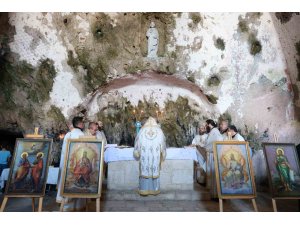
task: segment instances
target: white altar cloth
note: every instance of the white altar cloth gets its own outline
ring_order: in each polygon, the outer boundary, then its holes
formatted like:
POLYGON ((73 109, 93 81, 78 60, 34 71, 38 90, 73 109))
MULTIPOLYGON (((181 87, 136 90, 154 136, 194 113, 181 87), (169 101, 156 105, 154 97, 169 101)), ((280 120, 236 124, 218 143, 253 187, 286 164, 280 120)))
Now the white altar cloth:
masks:
MULTIPOLYGON (((106 163, 118 161, 134 161, 135 159, 133 156, 134 147, 128 148, 120 148, 113 146, 111 147, 107 147, 104 154, 104 160, 106 163)), ((172 148, 167 148, 166 153, 166 160, 192 160, 198 162, 199 162, 198 158, 198 152, 196 148, 194 147, 190 147, 178 148, 170 147, 172 148)))

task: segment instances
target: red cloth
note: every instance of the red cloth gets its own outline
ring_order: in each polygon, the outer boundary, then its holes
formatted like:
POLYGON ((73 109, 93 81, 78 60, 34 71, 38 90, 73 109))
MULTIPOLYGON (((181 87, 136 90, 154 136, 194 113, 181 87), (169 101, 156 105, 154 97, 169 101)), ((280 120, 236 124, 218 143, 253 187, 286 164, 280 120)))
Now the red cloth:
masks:
POLYGON ((77 181, 81 178, 83 178, 86 183, 89 183, 90 179, 90 174, 92 171, 92 167, 89 159, 87 158, 82 158, 82 159, 76 162, 76 165, 74 169, 74 174, 75 178, 77 181))
POLYGON ((43 164, 43 159, 38 159, 37 165, 36 163, 32 168, 31 173, 32 178, 34 183, 35 189, 38 189, 38 185, 40 180, 41 174, 42 176, 43 164))

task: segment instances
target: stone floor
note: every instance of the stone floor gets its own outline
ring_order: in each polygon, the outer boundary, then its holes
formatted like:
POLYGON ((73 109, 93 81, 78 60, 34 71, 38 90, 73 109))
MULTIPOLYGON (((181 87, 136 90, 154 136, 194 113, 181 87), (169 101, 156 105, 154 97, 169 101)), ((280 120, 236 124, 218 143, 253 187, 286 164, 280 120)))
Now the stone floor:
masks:
MULTIPOLYGON (((156 200, 148 200, 144 196, 145 200, 101 200, 101 211, 106 212, 215 212, 219 211, 219 206, 218 202, 207 200, 156 200)), ((29 212, 32 210, 31 205, 31 198, 9 198, 8 202, 5 209, 6 212, 29 212)), ((253 210, 251 200, 226 200, 224 203, 224 212, 252 212, 253 210)), ((258 192, 257 200, 258 211, 269 212, 273 211, 270 197, 268 193, 264 192, 258 192)), ((47 192, 43 204, 43 211, 53 212, 54 211, 59 211, 59 205, 55 202, 56 192, 52 190, 47 192)), ((291 212, 298 212, 299 210, 298 200, 278 200, 277 203, 278 211, 291 212)), ((89 204, 88 211, 95 211, 95 202, 93 199, 89 204)), ((0 202, 2 202, 3 194, 0 194, 0 202)))

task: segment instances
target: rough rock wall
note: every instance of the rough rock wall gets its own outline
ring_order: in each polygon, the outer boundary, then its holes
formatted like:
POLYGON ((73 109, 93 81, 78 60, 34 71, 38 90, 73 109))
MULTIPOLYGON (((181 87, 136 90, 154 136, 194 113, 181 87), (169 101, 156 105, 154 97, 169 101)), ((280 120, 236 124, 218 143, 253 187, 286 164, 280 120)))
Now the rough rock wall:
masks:
POLYGON ((275 132, 279 134, 280 140, 299 143, 299 80, 297 67, 300 61, 299 50, 299 14, 286 15, 267 13, 10 13, 1 15, 1 25, 5 28, 1 35, 1 99, 2 104, 0 118, 3 122, 0 128, 21 130, 26 133, 32 130, 34 125, 40 125, 44 129, 61 129, 66 127, 66 121, 76 114, 84 114, 88 119, 103 119, 108 139, 112 142, 132 144, 134 137, 134 120, 133 109, 140 113, 143 109, 143 119, 150 115, 158 117, 168 137, 168 145, 179 146, 188 144, 195 133, 199 122, 209 118, 217 120, 221 117, 228 117, 251 142, 252 147, 258 149, 261 141, 272 140, 272 136, 275 132), (157 58, 147 58, 147 42, 146 33, 151 21, 155 22, 159 35, 159 40, 157 58))

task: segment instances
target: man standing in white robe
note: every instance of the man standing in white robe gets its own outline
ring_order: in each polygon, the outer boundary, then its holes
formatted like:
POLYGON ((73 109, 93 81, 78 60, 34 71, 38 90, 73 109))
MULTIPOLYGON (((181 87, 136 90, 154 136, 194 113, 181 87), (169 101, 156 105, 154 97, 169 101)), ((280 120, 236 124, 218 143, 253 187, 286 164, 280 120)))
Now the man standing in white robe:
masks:
POLYGON ((216 179, 214 164, 213 151, 213 143, 216 141, 223 141, 223 137, 218 129, 216 123, 212 120, 210 119, 206 121, 206 127, 208 135, 206 143, 205 148, 208 154, 207 159, 207 188, 210 189, 211 196, 212 200, 217 198, 216 179))
POLYGON ((199 134, 195 136, 193 140, 192 141, 192 145, 190 146, 194 146, 196 147, 198 151, 196 152, 199 166, 196 170, 196 177, 197 181, 201 184, 203 184, 205 183, 206 171, 206 152, 203 148, 206 144, 206 142, 208 135, 207 135, 205 126, 201 125, 200 124, 199 130, 199 134))
POLYGON ((223 136, 223 140, 227 139, 228 137, 228 132, 229 122, 228 120, 224 120, 224 119, 220 121, 219 130, 222 136, 223 136))
POLYGON ((103 130, 103 123, 100 121, 99 121, 95 124, 97 124, 98 130, 96 132, 96 137, 99 141, 100 140, 104 143, 104 147, 106 146, 107 142, 107 140, 103 130))
MULTIPOLYGON (((58 188, 56 200, 59 203, 61 203, 63 199, 61 195, 60 194, 61 190, 62 174, 64 169, 65 153, 66 155, 68 140, 71 139, 76 139, 80 137, 80 136, 84 136, 83 130, 84 128, 83 118, 81 117, 74 117, 72 121, 73 129, 65 135, 62 148, 60 162, 60 166, 58 184, 58 188)), ((84 208, 85 206, 85 200, 83 199, 76 199, 74 203, 74 210, 80 210, 84 208)), ((72 208, 73 204, 69 203, 65 203, 64 206, 64 211, 72 211, 72 208)), ((68 199, 69 201, 72 199, 68 199)))
MULTIPOLYGON (((224 141, 229 140, 229 137, 231 137, 231 140, 236 141, 245 141, 244 137, 243 136, 239 134, 237 129, 234 125, 230 125, 228 129, 228 133, 227 131, 228 135, 227 138, 224 139, 224 141)), ((253 154, 251 147, 249 145, 250 157, 251 159, 253 154)))
POLYGON ((139 167, 140 171, 139 184, 139 189, 138 191, 140 195, 156 195, 160 193, 160 181, 159 179, 161 166, 161 162, 165 160, 166 154, 166 143, 164 134, 160 127, 154 118, 150 117, 141 129, 138 134, 135 140, 135 145, 133 154, 136 159, 139 159, 139 167))
POLYGON ((206 134, 206 130, 205 125, 204 127, 203 125, 199 127, 199 134, 195 136, 193 140, 192 141, 192 146, 198 146, 203 147, 205 146, 208 135, 206 134))
POLYGON ((237 129, 234 125, 230 125, 227 132, 228 134, 227 138, 223 139, 225 140, 229 140, 229 137, 231 137, 231 140, 236 141, 245 141, 245 139, 239 134, 237 129))

